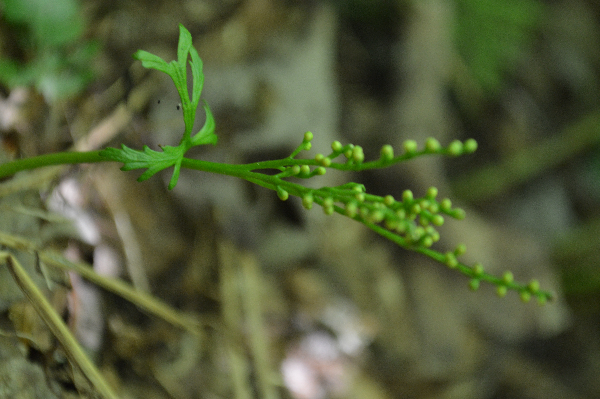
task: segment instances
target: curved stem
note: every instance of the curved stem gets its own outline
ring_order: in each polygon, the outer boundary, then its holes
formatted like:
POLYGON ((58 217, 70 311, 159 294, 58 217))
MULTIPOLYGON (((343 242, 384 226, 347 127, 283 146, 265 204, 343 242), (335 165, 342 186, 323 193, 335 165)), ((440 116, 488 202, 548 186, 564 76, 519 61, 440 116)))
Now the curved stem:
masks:
MULTIPOLYGON (((459 262, 453 267, 458 271, 465 276, 488 282, 497 287, 503 286, 508 289, 522 293, 528 293, 542 300, 552 300, 554 296, 553 292, 542 290, 533 290, 526 284, 515 282, 507 282, 498 277, 488 273, 477 275, 473 268, 459 262)), ((400 246, 408 250, 420 253, 442 264, 446 263, 444 254, 423 246, 417 246, 411 245, 402 237, 389 231, 378 225, 361 220, 359 217, 353 217, 353 219, 363 224, 375 232, 400 246)), ((336 213, 344 214, 343 208, 336 208, 336 213)))

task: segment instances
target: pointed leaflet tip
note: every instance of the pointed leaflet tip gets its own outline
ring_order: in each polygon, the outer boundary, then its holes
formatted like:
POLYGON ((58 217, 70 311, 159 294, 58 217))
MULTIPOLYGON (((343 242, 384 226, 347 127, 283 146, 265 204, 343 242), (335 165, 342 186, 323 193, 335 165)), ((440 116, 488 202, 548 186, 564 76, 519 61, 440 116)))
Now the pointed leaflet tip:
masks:
POLYGON ((214 133, 215 125, 215 121, 211 111, 206 102, 204 102, 203 107, 205 111, 206 115, 206 120, 204 125, 199 132, 194 135, 191 140, 192 146, 202 145, 207 144, 211 144, 215 145, 217 142, 217 137, 214 133))
POLYGON ((181 24, 179 24, 180 32, 177 55, 178 58, 177 61, 180 66, 181 67, 185 68, 189 51, 192 46, 192 40, 190 32, 181 24))
POLYGON ((182 159, 180 159, 174 166, 174 171, 168 186, 168 189, 171 190, 176 186, 180 173, 182 159))
POLYGON ((192 72, 193 83, 192 94, 192 104, 194 108, 197 108, 200 98, 203 87, 204 77, 202 72, 203 64, 195 48, 192 46, 189 50, 190 55, 191 59, 190 64, 192 72))
POLYGON ((171 66, 158 56, 143 50, 137 50, 132 57, 142 62, 143 67, 149 69, 155 69, 164 73, 171 74, 171 66))

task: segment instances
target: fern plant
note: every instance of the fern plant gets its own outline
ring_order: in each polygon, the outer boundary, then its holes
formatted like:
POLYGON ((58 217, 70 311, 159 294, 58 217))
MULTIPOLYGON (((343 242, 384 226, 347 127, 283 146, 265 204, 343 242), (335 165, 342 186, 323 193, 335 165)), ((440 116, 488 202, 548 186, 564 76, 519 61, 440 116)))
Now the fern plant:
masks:
POLYGON ((52 165, 100 162, 119 162, 123 164, 122 170, 146 169, 137 180, 143 182, 162 170, 174 167, 168 188, 173 189, 176 185, 182 167, 202 171, 237 177, 274 191, 283 202, 291 196, 301 197, 303 207, 310 210, 316 204, 328 215, 335 213, 351 218, 400 246, 409 250, 421 253, 466 276, 471 289, 476 290, 482 281, 496 286, 498 295, 503 296, 510 290, 517 292, 524 302, 534 297, 542 304, 553 297, 553 293, 541 289, 537 279, 524 284, 514 281, 513 275, 509 270, 500 277, 487 273, 482 264, 467 265, 458 259, 466 250, 465 245, 459 245, 452 251, 442 253, 431 248, 441 238, 436 228, 442 225, 446 217, 461 219, 465 217, 465 211, 454 206, 449 198, 438 199, 438 190, 431 186, 423 197, 416 197, 411 190, 404 190, 401 198, 368 194, 364 185, 352 182, 333 187, 309 188, 297 182, 326 174, 328 169, 347 171, 361 171, 388 167, 418 157, 430 155, 458 156, 473 153, 478 145, 472 138, 463 142, 456 140, 443 147, 435 138, 429 138, 421 148, 413 139, 405 141, 399 155, 390 145, 383 145, 378 159, 367 161, 361 146, 333 141, 329 153, 317 153, 313 158, 298 158, 300 154, 311 149, 312 133, 306 132, 301 143, 289 156, 281 159, 243 164, 218 163, 185 157, 186 151, 195 146, 217 143, 214 118, 207 104, 203 104, 206 120, 202 128, 193 135, 193 126, 204 82, 201 59, 192 44, 191 33, 181 24, 176 59, 168 63, 156 55, 140 50, 133 55, 145 67, 164 72, 172 78, 181 99, 185 130, 178 146, 161 146, 158 151, 145 146, 141 151, 123 145, 119 148, 107 148, 101 151, 56 153, 18 160, 0 165, 0 179, 20 171, 52 165), (187 67, 188 59, 191 68, 192 90, 189 94, 187 67), (275 174, 264 173, 263 170, 276 170, 275 174))

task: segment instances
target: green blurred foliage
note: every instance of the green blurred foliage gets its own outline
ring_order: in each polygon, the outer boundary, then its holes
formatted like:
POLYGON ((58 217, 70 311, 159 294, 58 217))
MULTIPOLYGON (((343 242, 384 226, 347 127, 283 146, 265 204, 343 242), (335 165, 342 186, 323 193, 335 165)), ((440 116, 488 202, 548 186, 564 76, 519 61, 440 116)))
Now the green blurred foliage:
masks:
POLYGON ((544 6, 539 0, 456 0, 456 25, 455 38, 458 51, 471 74, 486 93, 493 94, 497 93, 502 87, 504 75, 515 68, 521 55, 528 50, 534 39, 537 30, 540 26, 544 11, 544 6))
POLYGON ((57 0, 53 1, 41 0, 3 0, 5 17, 13 23, 26 25, 29 29, 31 38, 35 46, 43 47, 47 46, 56 47, 67 44, 77 39, 82 32, 83 26, 79 16, 78 5, 75 0, 57 0))
POLYGON ((12 43, 25 55, 23 60, 7 59, 0 60, 0 81, 11 88, 17 86, 34 86, 51 102, 74 95, 83 90, 93 77, 90 65, 91 59, 97 52, 97 43, 85 42, 80 38, 85 28, 77 0, 1 0, 3 18, 15 35, 16 43, 12 43))

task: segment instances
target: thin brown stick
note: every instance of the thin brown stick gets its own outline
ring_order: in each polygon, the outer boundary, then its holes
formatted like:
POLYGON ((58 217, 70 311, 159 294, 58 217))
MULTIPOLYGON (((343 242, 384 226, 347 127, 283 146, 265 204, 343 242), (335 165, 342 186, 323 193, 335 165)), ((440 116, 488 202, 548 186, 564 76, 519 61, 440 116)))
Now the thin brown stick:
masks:
POLYGON ((118 397, 104 379, 96 367, 89 359, 77 341, 63 321, 14 256, 7 252, 0 252, 0 261, 6 264, 16 282, 28 298, 35 309, 61 344, 67 356, 75 366, 77 366, 97 391, 106 399, 118 399, 118 397))

